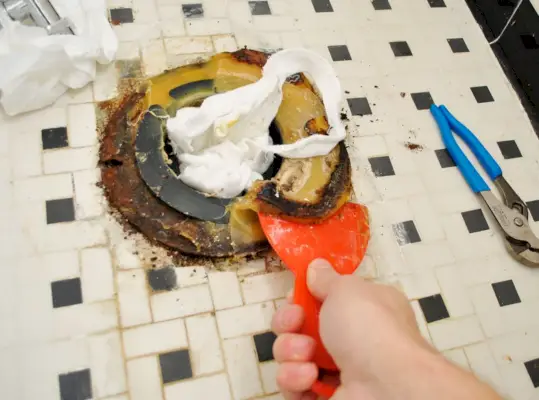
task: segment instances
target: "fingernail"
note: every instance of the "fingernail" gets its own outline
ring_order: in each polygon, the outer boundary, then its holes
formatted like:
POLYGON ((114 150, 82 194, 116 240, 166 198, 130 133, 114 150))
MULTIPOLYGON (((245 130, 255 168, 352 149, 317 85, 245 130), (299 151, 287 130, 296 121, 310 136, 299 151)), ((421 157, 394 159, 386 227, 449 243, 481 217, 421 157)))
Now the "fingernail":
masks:
POLYGON ((303 363, 299 365, 298 364, 298 369, 297 371, 299 376, 303 377, 312 375, 313 373, 316 369, 312 363, 303 363))
POLYGON ((322 259, 317 259, 312 261, 308 268, 307 273, 307 282, 309 287, 315 284, 318 274, 328 269, 328 268, 332 268, 330 263, 326 260, 322 259))
POLYGON ((280 324, 284 330, 291 328, 296 325, 298 318, 298 313, 301 313, 301 307, 297 305, 290 305, 285 308, 280 315, 280 324))
POLYGON ((291 358, 294 360, 298 360, 303 359, 310 350, 312 345, 313 339, 309 337, 296 337, 291 339, 289 344, 290 348, 289 350, 291 354, 291 358))

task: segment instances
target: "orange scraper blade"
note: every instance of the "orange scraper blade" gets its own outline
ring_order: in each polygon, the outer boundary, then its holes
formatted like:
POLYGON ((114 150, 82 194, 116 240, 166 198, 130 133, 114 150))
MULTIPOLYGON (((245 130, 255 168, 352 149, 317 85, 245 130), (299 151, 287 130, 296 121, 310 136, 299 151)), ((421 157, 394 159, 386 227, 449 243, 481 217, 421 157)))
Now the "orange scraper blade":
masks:
MULTIPOLYGON (((259 213, 259 217, 262 228, 271 246, 282 260, 295 274, 294 303, 303 306, 305 313, 305 321, 301 333, 313 337, 317 344, 313 361, 323 370, 337 371, 335 363, 322 344, 319 332, 319 322, 320 302, 311 295, 307 287, 306 276, 308 266, 314 259, 323 258, 330 262, 336 271, 340 274, 351 274, 356 270, 364 256, 370 236, 367 209, 362 205, 351 203, 347 203, 334 215, 318 224, 304 224, 285 220, 273 215, 259 213)), ((329 397, 336 389, 318 381, 313 387, 313 391, 322 396, 329 397)))

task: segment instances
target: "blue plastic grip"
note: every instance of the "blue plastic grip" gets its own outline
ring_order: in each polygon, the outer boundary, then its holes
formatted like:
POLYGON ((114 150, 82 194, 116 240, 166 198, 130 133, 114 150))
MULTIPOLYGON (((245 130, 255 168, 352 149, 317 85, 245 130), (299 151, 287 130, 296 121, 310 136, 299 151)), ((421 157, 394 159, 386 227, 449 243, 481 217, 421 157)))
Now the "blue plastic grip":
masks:
POLYGON ((500 166, 474 134, 463 124, 456 119, 443 104, 440 108, 448 122, 450 127, 469 147, 487 173, 492 181, 502 175, 502 171, 500 166))
MULTIPOLYGON (((430 110, 440 130, 443 141, 447 149, 453 160, 460 170, 465 179, 473 191, 476 193, 491 190, 487 184, 479 174, 458 145, 451 131, 450 124, 443 110, 447 111, 447 112, 455 122, 456 120, 447 110, 444 106, 439 107, 433 104, 431 105, 430 110)), ((467 144, 468 142, 463 136, 463 139, 467 144)), ((470 148, 474 151, 471 145, 470 148)))

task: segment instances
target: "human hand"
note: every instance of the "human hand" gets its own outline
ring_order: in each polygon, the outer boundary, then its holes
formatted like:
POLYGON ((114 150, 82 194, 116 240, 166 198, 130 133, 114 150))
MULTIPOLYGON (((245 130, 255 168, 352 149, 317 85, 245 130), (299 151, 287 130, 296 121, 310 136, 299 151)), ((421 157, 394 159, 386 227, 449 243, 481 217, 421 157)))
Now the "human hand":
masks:
MULTIPOLYGON (((327 261, 317 259, 309 266, 307 278, 309 289, 313 295, 323 302, 320 314, 320 332, 322 341, 341 371, 339 387, 332 400, 355 399, 367 400, 376 399, 417 399, 438 398, 483 399, 500 399, 491 389, 477 381, 472 375, 453 366, 431 347, 418 330, 414 314, 405 296, 393 287, 372 283, 355 276, 339 276, 327 261)), ((304 314, 302 308, 289 303, 276 312, 272 324, 274 332, 278 335, 273 348, 275 358, 279 365, 277 382, 286 400, 313 400, 317 398, 309 389, 318 377, 318 369, 312 361, 316 342, 311 338, 297 333, 303 324, 304 314)))

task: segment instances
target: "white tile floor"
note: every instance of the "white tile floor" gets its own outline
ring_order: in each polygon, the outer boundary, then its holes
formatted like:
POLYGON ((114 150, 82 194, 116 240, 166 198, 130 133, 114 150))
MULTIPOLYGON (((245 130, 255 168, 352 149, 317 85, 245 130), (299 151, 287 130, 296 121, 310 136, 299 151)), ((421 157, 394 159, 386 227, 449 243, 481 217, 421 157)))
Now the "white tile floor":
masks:
MULTIPOLYGON (((347 46, 349 58, 332 62, 342 82, 345 99, 366 98, 371 115, 351 115, 349 146, 354 169, 354 187, 360 201, 368 205, 372 215, 372 241, 359 273, 366 277, 399 284, 411 301, 422 333, 449 358, 495 386, 507 398, 518 400, 539 399, 539 305, 539 271, 527 268, 510 259, 488 213, 481 214, 481 205, 447 158, 437 128, 427 110, 420 110, 425 91, 438 103, 445 103, 483 142, 502 166, 505 175, 539 219, 539 142, 518 100, 463 0, 274 0, 250 2, 246 0, 204 0, 194 7, 195 0, 108 0, 109 8, 126 8, 130 10, 114 11, 115 29, 121 41, 119 60, 140 61, 148 76, 218 52, 246 46, 263 50, 305 46, 332 60, 328 46, 347 46), (396 57, 389 42, 406 41, 412 56, 396 57), (493 101, 477 100, 470 88, 487 87, 493 101), (447 39, 463 39, 468 52, 453 52, 447 39), (502 154, 499 141, 513 141, 502 154), (407 142, 422 145, 413 151, 406 147, 407 142)), ((0 115, 0 399, 86 400, 281 399, 275 384, 275 366, 270 350, 273 337, 269 332, 271 316, 293 283, 290 272, 264 273, 264 263, 256 260, 234 272, 209 271, 202 267, 168 268, 151 285, 147 269, 152 249, 138 239, 127 237, 107 215, 105 203, 97 186, 95 114, 93 103, 115 95, 117 72, 114 66, 103 66, 94 85, 65 95, 52 107, 13 119, 0 115)), ((160 263, 167 264, 163 253, 155 251, 160 263)), ((358 113, 351 100, 349 115, 358 113)), ((531 223, 539 234, 539 222, 531 223)))

